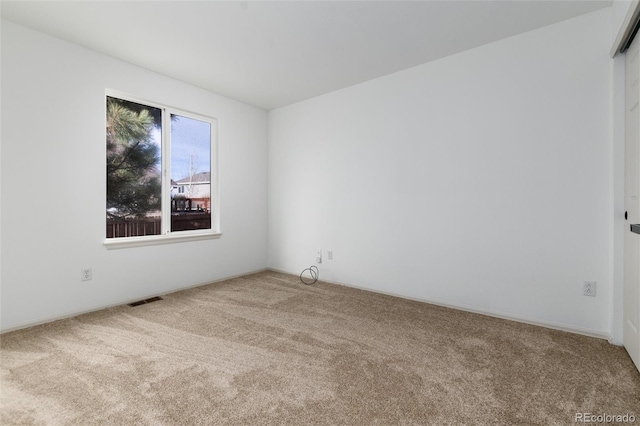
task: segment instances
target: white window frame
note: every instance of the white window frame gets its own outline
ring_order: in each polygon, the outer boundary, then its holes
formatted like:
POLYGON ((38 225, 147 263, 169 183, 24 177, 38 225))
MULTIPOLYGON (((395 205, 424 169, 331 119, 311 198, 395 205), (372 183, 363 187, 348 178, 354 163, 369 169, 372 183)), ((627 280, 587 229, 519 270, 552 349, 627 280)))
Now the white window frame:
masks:
MULTIPOLYGON (((104 99, 105 111, 104 116, 106 121, 106 97, 112 97, 160 109, 162 110, 161 151, 162 198, 161 207, 161 234, 157 235, 110 238, 105 237, 104 246, 109 249, 113 249, 154 245, 219 238, 222 234, 220 230, 220 205, 218 171, 218 142, 217 119, 157 102, 139 98, 116 90, 106 89, 104 99), (206 229, 175 231, 171 232, 170 228, 171 222, 171 160, 170 156, 171 148, 171 114, 181 116, 209 123, 211 131, 210 140, 210 171, 211 175, 210 190, 210 199, 211 229, 206 229)), ((103 198, 106 202, 106 191, 103 198)), ((103 221, 103 230, 105 222, 103 221)))

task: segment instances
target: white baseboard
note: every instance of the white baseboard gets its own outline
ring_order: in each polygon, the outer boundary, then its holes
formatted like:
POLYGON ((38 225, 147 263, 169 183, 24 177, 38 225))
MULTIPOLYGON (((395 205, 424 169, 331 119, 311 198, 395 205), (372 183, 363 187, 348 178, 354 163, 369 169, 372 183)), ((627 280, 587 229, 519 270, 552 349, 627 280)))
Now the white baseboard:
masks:
MULTIPOLYGON (((429 299, 418 298, 391 292, 382 291, 369 288, 320 278, 319 281, 372 292, 400 298, 468 312, 518 322, 572 333, 606 340, 613 344, 609 333, 595 330, 581 328, 566 324, 547 321, 505 313, 498 311, 477 308, 471 306, 429 299)), ((277 268, 267 268, 272 271, 296 276, 300 274, 277 268)))
MULTIPOLYGON (((396 293, 376 290, 366 287, 348 284, 336 281, 320 279, 324 282, 362 290, 439 306, 518 322, 588 336, 607 340, 614 345, 608 333, 576 327, 571 325, 540 320, 491 310, 481 309, 470 306, 434 300, 413 297, 396 293)), ((12 326, 5 329, 0 329, 0 334, 69 318, 88 313, 123 305, 137 301, 159 296, 164 296, 172 293, 224 281, 265 271, 273 271, 299 277, 299 273, 276 268, 266 268, 201 283, 178 288, 169 292, 148 294, 132 299, 124 300, 110 304, 79 311, 75 311, 55 316, 41 318, 12 326)))
POLYGON ((248 272, 210 281, 190 285, 161 293, 154 293, 143 295, 134 299, 128 299, 102 306, 98 306, 84 310, 68 312, 60 315, 56 315, 48 317, 43 317, 35 320, 22 323, 5 328, 0 328, 0 334, 6 333, 39 325, 70 318, 89 313, 111 308, 128 304, 141 300, 145 300, 153 297, 164 296, 181 291, 199 287, 249 275, 270 270, 267 268, 248 272))

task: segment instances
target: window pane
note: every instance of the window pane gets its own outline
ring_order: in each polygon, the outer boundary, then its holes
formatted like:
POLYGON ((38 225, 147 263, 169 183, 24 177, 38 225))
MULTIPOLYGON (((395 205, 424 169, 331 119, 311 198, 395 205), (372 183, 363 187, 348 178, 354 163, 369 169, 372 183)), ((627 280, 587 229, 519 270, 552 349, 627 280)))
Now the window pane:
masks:
POLYGON ((171 123, 171 232, 178 231, 202 229, 211 229, 211 168, 210 164, 211 152, 211 123, 171 114, 171 123))
POLYGON ((107 218, 107 238, 126 237, 148 235, 157 235, 161 233, 161 135, 162 113, 160 109, 107 96, 106 135, 107 158, 106 162, 107 190, 106 214, 107 218))

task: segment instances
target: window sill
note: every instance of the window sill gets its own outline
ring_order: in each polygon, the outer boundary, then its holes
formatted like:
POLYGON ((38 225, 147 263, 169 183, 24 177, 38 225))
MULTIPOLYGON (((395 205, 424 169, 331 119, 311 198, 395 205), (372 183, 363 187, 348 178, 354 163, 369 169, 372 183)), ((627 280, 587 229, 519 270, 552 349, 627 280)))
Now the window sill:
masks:
POLYGON ((110 238, 105 240, 103 244, 108 249, 117 249, 134 247, 149 246, 184 242, 210 239, 218 239, 223 233, 189 233, 184 231, 179 233, 175 233, 168 235, 159 235, 140 237, 132 237, 110 238))

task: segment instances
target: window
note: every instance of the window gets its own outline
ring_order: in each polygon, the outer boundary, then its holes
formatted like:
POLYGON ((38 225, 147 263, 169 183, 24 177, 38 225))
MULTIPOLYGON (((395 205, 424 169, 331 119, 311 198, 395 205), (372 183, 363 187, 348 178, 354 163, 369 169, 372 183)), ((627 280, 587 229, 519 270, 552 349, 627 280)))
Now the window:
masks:
POLYGON ((121 246, 173 241, 218 236, 218 210, 215 165, 215 120, 202 116, 120 95, 106 96, 106 176, 107 184, 106 207, 106 245, 121 246))

